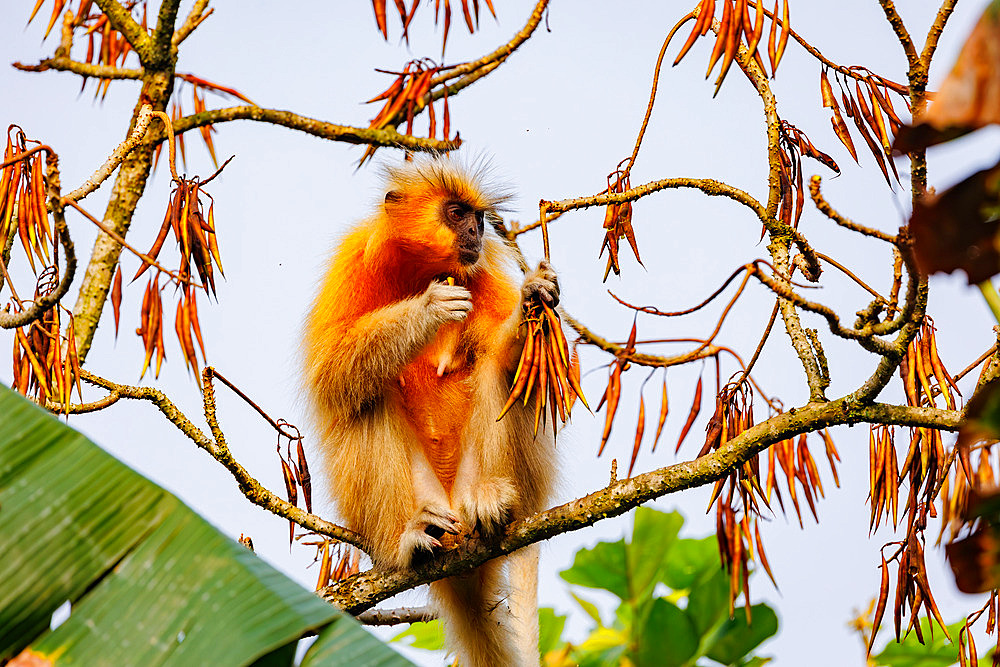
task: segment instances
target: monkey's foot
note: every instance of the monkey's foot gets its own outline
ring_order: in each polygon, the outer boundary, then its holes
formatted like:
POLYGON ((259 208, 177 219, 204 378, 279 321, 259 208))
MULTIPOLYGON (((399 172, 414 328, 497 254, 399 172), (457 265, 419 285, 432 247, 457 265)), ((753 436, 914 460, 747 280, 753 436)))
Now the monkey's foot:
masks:
POLYGON ((462 523, 458 516, 446 506, 431 504, 426 504, 414 517, 409 520, 401 536, 399 551, 400 562, 409 564, 421 554, 428 555, 433 554, 434 550, 443 547, 440 539, 446 534, 457 535, 461 529, 462 523))
POLYGON ((476 528, 483 537, 491 538, 503 529, 511 520, 511 511, 516 498, 515 488, 509 479, 499 477, 481 479, 468 493, 459 506, 467 524, 476 528))

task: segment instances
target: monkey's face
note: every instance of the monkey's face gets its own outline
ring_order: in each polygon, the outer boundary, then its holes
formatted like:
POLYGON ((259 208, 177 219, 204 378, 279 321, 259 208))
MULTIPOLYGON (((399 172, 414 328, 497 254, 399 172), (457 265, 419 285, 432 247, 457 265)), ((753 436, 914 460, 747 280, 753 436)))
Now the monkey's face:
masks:
POLYGON ((467 203, 456 200, 444 201, 442 213, 442 219, 445 225, 455 233, 455 247, 457 251, 459 262, 464 266, 471 266, 477 262, 482 249, 482 243, 484 231, 484 211, 475 209, 467 203))

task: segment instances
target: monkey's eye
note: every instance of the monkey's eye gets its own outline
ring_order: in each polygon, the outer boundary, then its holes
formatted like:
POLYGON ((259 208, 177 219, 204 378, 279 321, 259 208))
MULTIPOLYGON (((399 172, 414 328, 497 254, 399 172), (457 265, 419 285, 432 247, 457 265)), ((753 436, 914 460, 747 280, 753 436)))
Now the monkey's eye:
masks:
POLYGON ((446 214, 451 222, 458 223, 462 221, 466 214, 466 210, 462 205, 455 203, 447 205, 446 210, 446 214))

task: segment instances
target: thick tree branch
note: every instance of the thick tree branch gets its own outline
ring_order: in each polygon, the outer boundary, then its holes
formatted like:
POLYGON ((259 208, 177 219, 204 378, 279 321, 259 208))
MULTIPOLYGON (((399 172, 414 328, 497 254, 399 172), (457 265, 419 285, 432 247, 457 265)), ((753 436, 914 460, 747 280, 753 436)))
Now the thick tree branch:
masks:
POLYGON ((159 10, 156 27, 149 40, 151 43, 149 60, 142 63, 150 68, 157 69, 170 65, 176 58, 176 47, 172 42, 180 0, 162 0, 159 10))
POLYGON ((940 428, 951 431, 959 429, 962 415, 955 411, 877 404, 854 406, 846 397, 827 403, 813 403, 775 416, 750 428, 715 451, 693 461, 679 463, 613 483, 607 487, 585 497, 528 517, 511 525, 498 543, 490 544, 474 540, 412 570, 400 571, 369 570, 320 591, 323 598, 350 613, 357 614, 391 596, 419 585, 468 571, 488 560, 557 535, 587 527, 603 519, 623 514, 636 506, 671 493, 708 484, 720 479, 772 444, 799 434, 841 424, 850 424, 863 422, 940 428))
POLYGON ((110 25, 123 35, 138 55, 141 62, 146 66, 153 57, 153 44, 151 38, 141 26, 133 18, 130 11, 116 0, 95 0, 95 4, 107 15, 110 25))

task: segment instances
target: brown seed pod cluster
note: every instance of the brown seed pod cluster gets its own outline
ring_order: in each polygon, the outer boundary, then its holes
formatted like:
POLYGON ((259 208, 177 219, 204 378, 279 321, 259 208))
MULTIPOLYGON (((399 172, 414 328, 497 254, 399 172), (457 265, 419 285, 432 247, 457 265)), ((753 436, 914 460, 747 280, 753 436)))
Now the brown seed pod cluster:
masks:
MULTIPOLYGON (((433 102, 429 102, 427 96, 431 90, 434 78, 443 70, 451 68, 438 65, 429 58, 410 60, 400 72, 381 70, 376 71, 395 76, 393 83, 384 91, 366 102, 368 104, 384 101, 384 105, 369 126, 372 130, 398 125, 405 118, 407 136, 412 134, 415 115, 426 106, 428 113, 428 137, 434 139, 437 134, 438 125, 437 116, 433 102)), ((442 136, 445 140, 449 139, 451 125, 446 86, 442 104, 442 136)), ((362 164, 374 154, 377 147, 369 144, 361 160, 362 164)), ((459 138, 457 133, 452 141, 458 142, 459 138)))
MULTIPOLYGON (((195 340, 200 348, 202 360, 206 359, 204 343, 200 327, 197 304, 197 289, 204 289, 206 294, 215 295, 215 268, 222 276, 222 267, 214 219, 214 201, 201 187, 215 176, 201 183, 196 179, 177 179, 162 225, 150 249, 143 258, 143 262, 132 280, 136 280, 152 266, 157 270, 149 280, 144 294, 137 333, 142 339, 145 351, 145 359, 141 374, 145 373, 153 357, 157 358, 154 376, 158 376, 165 354, 163 339, 163 323, 164 315, 159 280, 162 269, 156 262, 168 235, 172 233, 181 254, 179 269, 169 277, 179 286, 179 295, 175 317, 175 331, 187 367, 192 370, 196 379, 200 378, 195 340), (201 286, 191 283, 193 265, 201 280, 201 286), (202 194, 210 200, 207 212, 203 209, 202 194)), ((121 298, 121 273, 119 268, 115 276, 111 297, 117 328, 121 298)))
POLYGON ((821 71, 820 80, 822 105, 832 109, 831 122, 835 133, 854 159, 859 161, 853 140, 843 117, 844 113, 853 121, 858 132, 867 145, 890 187, 889 169, 898 183, 899 177, 891 156, 893 138, 903 124, 896 112, 891 100, 892 93, 899 94, 908 106, 908 88, 873 73, 862 67, 846 67, 850 75, 835 70, 834 77, 840 91, 840 96, 843 106, 843 115, 828 76, 828 70, 825 66, 821 71))
MULTIPOLYGON (((779 150, 780 166, 779 175, 781 191, 777 218, 787 225, 797 228, 804 208, 805 197, 803 177, 802 157, 808 157, 817 160, 838 174, 841 170, 832 157, 816 148, 803 132, 787 121, 782 121, 779 130, 779 150)), ((762 225, 761 239, 766 230, 762 225)))
MULTIPOLYGON (((51 262, 51 247, 53 243, 53 233, 49 223, 45 197, 45 184, 42 167, 42 155, 40 150, 21 160, 9 164, 0 171, 0 259, 4 259, 6 250, 15 237, 19 239, 33 273, 38 274, 35 259, 44 267, 51 262)), ((4 163, 14 160, 18 155, 28 151, 28 144, 37 142, 27 140, 21 128, 11 124, 8 128, 8 137, 3 158, 4 163)))
MULTIPOLYGON (((994 482, 987 451, 978 473, 973 473, 968 451, 958 450, 959 465, 954 467, 953 482, 949 483, 949 470, 954 459, 947 454, 940 430, 922 427, 912 428, 908 450, 901 465, 897 465, 894 429, 889 426, 872 426, 870 438, 870 488, 872 508, 871 527, 877 530, 882 514, 897 524, 900 504, 897 496, 905 480, 908 486, 905 505, 905 540, 886 544, 884 548, 896 547, 893 556, 881 559, 881 584, 873 619, 873 636, 877 631, 887 608, 891 584, 889 564, 895 561, 897 566, 893 612, 896 640, 912 631, 923 641, 918 615, 923 610, 927 617, 937 623, 947 637, 948 633, 931 591, 924 560, 927 519, 938 515, 934 503, 941 497, 943 527, 951 523, 954 535, 968 504, 971 479, 978 478, 994 482), (908 609, 909 619, 904 626, 903 620, 908 609)), ((949 409, 956 409, 957 387, 938 356, 933 323, 927 318, 907 350, 899 369, 908 405, 915 407, 940 407, 939 402, 949 409)))
MULTIPOLYGON (((69 19, 71 29, 83 28, 88 39, 87 50, 83 62, 88 64, 115 67, 124 66, 126 58, 133 50, 125 36, 113 29, 107 15, 100 11, 91 14, 93 0, 79 0, 77 7, 69 19)), ((137 21, 144 31, 148 29, 147 6, 146 0, 128 0, 121 3, 125 10, 136 16, 137 21)), ((53 0, 52 12, 45 30, 45 38, 49 34, 65 8, 72 3, 68 0, 53 0)), ((111 79, 99 79, 94 96, 104 98, 111 83, 111 79)), ((37 0, 28 21, 30 23, 45 3, 45 0, 37 0)), ((87 77, 83 76, 83 86, 87 84, 87 77)))
MULTIPOLYGON (((801 528, 803 519, 798 495, 803 496, 817 522, 816 501, 825 494, 817 466, 809 450, 807 436, 804 432, 796 438, 787 438, 772 445, 768 451, 768 467, 766 479, 762 485, 760 454, 755 455, 714 485, 709 507, 716 505, 717 537, 721 559, 730 575, 730 613, 741 590, 747 599, 747 609, 749 614, 748 572, 751 561, 758 561, 773 582, 777 585, 765 552, 759 529, 762 508, 772 510, 771 499, 775 497, 783 514, 787 514, 779 484, 779 476, 785 477, 785 488, 801 528)), ((739 381, 729 383, 717 394, 715 410, 706 428, 706 438, 698 458, 716 450, 754 425, 751 384, 742 376, 739 381)), ((836 467, 839 455, 828 432, 824 430, 819 433, 823 441, 835 483, 840 484, 836 467)))
POLYGON ((558 420, 564 423, 569 417, 573 403, 577 397, 589 408, 580 385, 579 364, 575 349, 571 353, 558 314, 545 303, 532 303, 528 307, 521 325, 524 329, 525 341, 513 382, 510 395, 497 420, 501 420, 519 399, 525 407, 534 395, 534 433, 538 432, 539 424, 545 424, 547 406, 555 429, 558 420))
MULTIPOLYGON (((42 317, 25 326, 14 329, 13 368, 12 388, 26 396, 32 396, 41 404, 56 403, 68 411, 73 389, 82 402, 82 390, 80 384, 80 367, 74 333, 72 312, 57 304, 43 313, 42 317), (68 323, 63 332, 61 315, 65 315, 68 323)), ((39 278, 35 294, 36 299, 53 291, 58 283, 58 270, 53 266, 43 271, 39 278)))
MULTIPOLYGON (((599 258, 607 248, 609 256, 604 276, 605 282, 612 269, 616 275, 620 275, 620 269, 618 256, 619 246, 619 240, 623 238, 627 240, 638 263, 642 265, 632 224, 632 202, 610 203, 607 208, 604 223, 604 227, 607 231, 599 253, 599 258)), ((631 158, 626 158, 608 177, 608 183, 607 194, 623 193, 631 188, 628 169, 623 170, 621 166, 631 158)))
POLYGON ((302 545, 315 547, 317 551, 314 561, 319 563, 319 570, 315 591, 319 591, 353 575, 360 571, 360 550, 348 544, 310 533, 302 537, 310 538, 302 541, 302 545))
MULTIPOLYGON (((435 0, 435 24, 437 24, 443 8, 443 28, 442 55, 445 50, 450 30, 452 13, 451 0, 435 0)), ((403 31, 402 37, 408 44, 408 28, 419 5, 421 0, 413 0, 411 5, 408 9, 404 0, 394 0, 403 31)), ((479 0, 461 0, 463 16, 470 34, 474 33, 479 24, 480 8, 479 0)), ((388 39, 387 0, 372 0, 373 9, 378 29, 386 40, 388 39)), ((487 8, 495 20, 496 14, 492 0, 484 0, 487 8)))
MULTIPOLYGON (((775 0, 773 12, 765 11, 763 0, 723 0, 718 32, 706 74, 707 78, 721 58, 720 72, 716 82, 716 95, 737 54, 741 41, 745 43, 747 50, 762 70, 767 71, 758 51, 763 35, 765 16, 771 19, 767 48, 772 77, 783 55, 790 32, 788 0, 775 0), (780 3, 781 2, 781 19, 777 18, 780 3), (751 5, 755 9, 751 16, 751 5)), ((706 35, 711 28, 716 12, 716 0, 701 0, 697 9, 697 18, 690 34, 674 62, 676 66, 699 37, 706 35)), ((690 19, 690 14, 681 21, 690 19)))
MULTIPOLYGON (((303 437, 297 427, 280 418, 275 424, 278 436, 277 443, 277 451, 281 466, 282 474, 289 503, 298 507, 299 489, 306 512, 312 513, 312 498, 311 477, 303 445, 303 437)), ((289 542, 291 546, 294 537, 295 523, 289 520, 289 542)))

